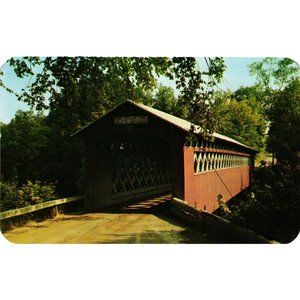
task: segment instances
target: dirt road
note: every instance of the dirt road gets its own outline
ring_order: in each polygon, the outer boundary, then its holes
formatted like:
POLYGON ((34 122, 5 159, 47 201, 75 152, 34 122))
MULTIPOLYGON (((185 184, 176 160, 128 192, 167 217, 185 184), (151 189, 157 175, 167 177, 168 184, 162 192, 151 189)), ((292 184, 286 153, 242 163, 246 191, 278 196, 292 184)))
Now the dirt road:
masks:
POLYGON ((22 227, 12 229, 3 235, 10 241, 14 243, 209 243, 207 235, 199 233, 183 224, 178 222, 164 209, 166 203, 165 198, 161 197, 150 200, 144 201, 108 212, 71 215, 62 215, 54 219, 37 223, 33 222, 22 227))

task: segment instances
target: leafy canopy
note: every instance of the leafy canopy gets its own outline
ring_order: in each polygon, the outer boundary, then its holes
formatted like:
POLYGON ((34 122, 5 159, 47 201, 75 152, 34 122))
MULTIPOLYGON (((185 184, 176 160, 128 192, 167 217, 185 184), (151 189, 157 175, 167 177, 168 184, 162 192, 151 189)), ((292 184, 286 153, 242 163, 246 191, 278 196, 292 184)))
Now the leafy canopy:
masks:
POLYGON ((280 160, 284 160, 297 163, 296 159, 297 151, 299 151, 300 143, 300 79, 295 79, 283 90, 278 92, 273 98, 273 103, 269 113, 270 127, 268 137, 268 150, 275 154, 276 158, 280 160))
POLYGON ((257 92, 255 96, 259 103, 261 103, 265 117, 269 125, 269 129, 267 141, 267 150, 272 152, 278 160, 285 160, 291 162, 295 162, 296 156, 296 151, 299 150, 299 124, 300 120, 299 109, 300 98, 299 81, 299 67, 294 61, 288 58, 267 58, 254 63, 249 66, 250 73, 256 76, 257 80, 257 84, 253 87, 257 92))
POLYGON ((219 132, 240 141, 241 142, 254 148, 258 151, 262 151, 264 149, 267 124, 263 114, 261 112, 260 104, 254 99, 243 98, 243 100, 238 101, 235 97, 234 93, 228 92, 230 93, 218 93, 215 97, 215 101, 213 107, 213 112, 218 122, 217 128, 219 132))
POLYGON ((27 179, 39 179, 39 165, 41 156, 41 152, 45 144, 45 132, 49 129, 44 126, 44 117, 41 112, 36 114, 32 111, 17 111, 15 116, 9 124, 1 124, 1 149, 4 154, 2 157, 2 174, 4 175, 4 179, 9 180, 14 180, 19 179, 22 183, 27 179))
POLYGON ((299 76, 299 68, 297 64, 292 60, 288 58, 276 58, 268 57, 253 63, 249 65, 250 74, 256 76, 258 81, 266 91, 269 91, 277 89, 281 90, 292 80, 299 76))
POLYGON ((67 118, 72 127, 80 127, 97 118, 118 104, 128 99, 145 102, 149 101, 151 95, 158 88, 157 77, 164 76, 175 81, 180 96, 179 100, 181 104, 186 107, 189 113, 187 117, 192 121, 200 125, 208 131, 213 131, 215 122, 211 112, 211 98, 216 82, 219 82, 225 69, 224 59, 218 58, 211 58, 206 60, 208 66, 207 70, 200 70, 196 58, 190 57, 177 57, 173 58, 159 57, 50 57, 43 58, 34 57, 12 58, 10 62, 18 77, 33 76, 34 78, 28 88, 23 90, 18 99, 25 102, 39 110, 50 108, 50 110, 59 109, 67 118), (32 71, 34 67, 39 67, 40 72, 36 74, 32 71))

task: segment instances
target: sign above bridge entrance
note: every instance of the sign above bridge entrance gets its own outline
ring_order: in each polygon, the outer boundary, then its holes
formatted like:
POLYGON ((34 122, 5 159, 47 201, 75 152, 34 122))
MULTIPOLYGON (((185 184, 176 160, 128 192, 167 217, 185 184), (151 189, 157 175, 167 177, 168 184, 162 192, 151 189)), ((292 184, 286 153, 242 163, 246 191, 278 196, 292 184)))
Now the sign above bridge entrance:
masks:
POLYGON ((115 117, 114 119, 114 123, 117 124, 122 124, 120 125, 127 124, 147 124, 148 122, 148 116, 122 116, 120 117, 115 117))

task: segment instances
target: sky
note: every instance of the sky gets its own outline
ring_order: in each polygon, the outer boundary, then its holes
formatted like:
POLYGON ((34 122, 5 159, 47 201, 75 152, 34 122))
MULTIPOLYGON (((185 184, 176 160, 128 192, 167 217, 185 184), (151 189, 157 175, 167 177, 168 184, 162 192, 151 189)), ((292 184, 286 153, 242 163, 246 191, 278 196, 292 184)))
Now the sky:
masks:
MULTIPOLYGON (((247 66, 255 61, 260 60, 260 58, 225 58, 225 62, 227 67, 223 77, 222 82, 219 86, 222 90, 227 90, 229 89, 233 91, 237 89, 241 86, 247 86, 251 85, 255 82, 255 78, 252 76, 250 76, 247 66)), ((14 115, 17 110, 27 110, 30 108, 26 103, 18 101, 15 95, 7 92, 7 91, 0 87, 0 121, 6 123, 10 122, 14 115)), ((3 75, 2 80, 5 85, 13 90, 18 93, 30 83, 30 78, 25 78, 21 79, 16 76, 13 70, 6 62, 1 68, 3 75)), ((174 83, 164 78, 160 80, 163 85, 171 86, 175 88, 174 83)), ((201 69, 203 64, 203 60, 199 57, 199 64, 201 69)), ((35 80, 32 77, 31 80, 35 80)))

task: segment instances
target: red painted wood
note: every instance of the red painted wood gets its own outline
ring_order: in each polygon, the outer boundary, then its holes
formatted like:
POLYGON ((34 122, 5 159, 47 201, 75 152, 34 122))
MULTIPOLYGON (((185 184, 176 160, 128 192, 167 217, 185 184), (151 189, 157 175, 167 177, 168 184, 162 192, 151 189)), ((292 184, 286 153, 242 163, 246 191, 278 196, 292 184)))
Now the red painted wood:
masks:
POLYGON ((193 165, 194 163, 194 159, 193 157, 194 151, 192 147, 185 147, 183 148, 184 156, 184 200, 194 207, 196 207, 194 201, 194 196, 193 198, 194 192, 194 184, 195 186, 194 179, 194 169, 193 165))
POLYGON ((191 147, 184 147, 184 200, 189 203, 192 207, 210 212, 212 212, 218 208, 218 203, 217 198, 220 193, 226 202, 250 185, 250 167, 248 166, 235 167, 222 169, 216 171, 214 170, 207 172, 196 174, 194 174, 194 168, 193 166, 194 162, 193 157, 194 149, 191 147))

